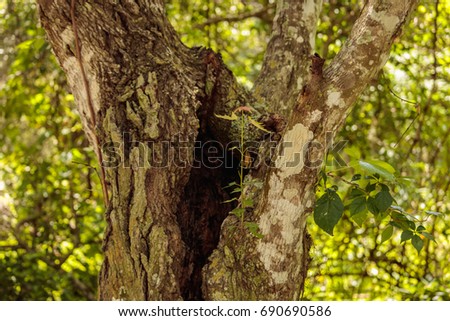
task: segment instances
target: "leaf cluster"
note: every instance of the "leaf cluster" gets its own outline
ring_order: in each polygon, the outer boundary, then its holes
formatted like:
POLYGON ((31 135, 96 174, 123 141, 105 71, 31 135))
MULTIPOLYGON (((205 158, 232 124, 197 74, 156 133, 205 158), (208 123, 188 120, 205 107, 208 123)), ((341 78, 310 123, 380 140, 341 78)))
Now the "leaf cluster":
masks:
POLYGON ((257 121, 250 115, 254 108, 245 106, 239 107, 229 115, 215 115, 216 117, 230 121, 238 122, 240 126, 240 142, 239 146, 232 147, 232 150, 236 150, 240 154, 239 177, 239 182, 232 182, 224 188, 232 188, 230 194, 237 194, 226 202, 238 201, 238 206, 229 213, 235 215, 241 222, 241 227, 245 227, 254 236, 261 239, 263 236, 259 231, 259 227, 257 223, 245 220, 246 211, 252 209, 254 205, 254 200, 245 191, 253 186, 258 188, 262 187, 262 182, 256 179, 248 180, 244 178, 244 170, 250 165, 247 160, 248 151, 247 151, 245 139, 246 135, 246 131, 250 125, 264 132, 269 132, 257 121), (240 112, 240 117, 235 113, 240 112))
MULTIPOLYGON (((395 175, 395 169, 389 164, 379 160, 373 160, 369 161, 361 160, 351 162, 349 166, 359 173, 354 174, 350 181, 344 180, 351 187, 348 191, 346 207, 341 197, 337 192, 338 186, 327 187, 329 173, 322 171, 322 178, 320 182, 325 190, 323 194, 318 198, 314 211, 314 220, 319 227, 329 234, 333 236, 333 231, 347 208, 350 217, 357 225, 362 226, 370 214, 374 215, 376 221, 380 223, 387 218, 389 219, 388 227, 383 232, 381 238, 381 244, 393 236, 394 228, 401 230, 401 242, 410 241, 418 252, 423 248, 424 242, 424 238, 434 241, 436 240, 415 217, 406 213, 401 207, 394 205, 395 199, 391 194, 393 188, 398 184, 395 175)), ((430 211, 426 211, 427 214, 434 213, 439 216, 440 213, 430 211)))

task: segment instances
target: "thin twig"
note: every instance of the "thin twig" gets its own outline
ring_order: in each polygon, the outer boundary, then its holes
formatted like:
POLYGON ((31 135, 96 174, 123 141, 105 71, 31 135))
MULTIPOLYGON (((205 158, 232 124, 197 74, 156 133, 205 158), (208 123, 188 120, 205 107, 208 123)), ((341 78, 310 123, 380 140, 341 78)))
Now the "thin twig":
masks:
POLYGON ((393 95, 400 100, 409 104, 415 105, 416 109, 418 107, 418 103, 413 101, 408 100, 401 97, 392 90, 390 86, 388 86, 388 89, 392 95, 393 95))
POLYGON ((271 4, 266 7, 257 11, 241 13, 241 14, 229 16, 218 16, 210 18, 204 22, 194 25, 195 28, 202 29, 210 25, 217 24, 221 22, 238 22, 252 17, 261 18, 266 14, 272 9, 275 7, 275 4, 271 4))
POLYGON ((417 130, 416 135, 413 141, 410 145, 410 147, 406 155, 406 159, 408 159, 414 148, 421 139, 422 128, 423 128, 425 122, 425 118, 428 112, 431 108, 432 102, 432 98, 433 94, 437 92, 437 74, 438 62, 437 58, 438 28, 438 22, 437 22, 439 15, 439 0, 435 1, 435 14, 432 34, 433 34, 432 48, 433 62, 433 73, 431 76, 433 82, 432 87, 428 96, 427 102, 423 110, 423 115, 419 121, 419 125, 417 130))

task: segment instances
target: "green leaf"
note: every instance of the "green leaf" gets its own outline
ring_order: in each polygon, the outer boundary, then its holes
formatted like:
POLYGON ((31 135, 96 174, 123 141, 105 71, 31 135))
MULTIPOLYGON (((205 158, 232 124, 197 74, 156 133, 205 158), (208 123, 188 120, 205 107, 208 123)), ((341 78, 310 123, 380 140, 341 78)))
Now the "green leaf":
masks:
POLYGON ((423 248, 424 242, 421 238, 421 237, 417 235, 413 235, 415 236, 412 236, 412 243, 415 248, 416 249, 419 254, 422 248, 423 248))
POLYGON ((363 223, 364 223, 368 216, 368 212, 366 211, 364 211, 362 212, 352 216, 351 218, 357 225, 361 227, 363 223))
POLYGON ((327 189, 325 193, 317 200, 316 205, 314 211, 314 219, 317 225, 326 232, 331 235, 333 235, 333 230, 335 226, 338 222, 342 215, 344 210, 344 205, 340 197, 335 191, 331 189, 327 189))
POLYGON ((239 186, 239 184, 238 183, 233 181, 233 182, 230 183, 223 188, 228 188, 234 186, 239 186))
POLYGON ((377 174, 385 179, 390 181, 394 181, 395 179, 394 172, 395 174, 395 169, 390 165, 386 163, 381 161, 375 160, 368 161, 358 160, 359 161, 354 161, 349 164, 351 166, 356 168, 360 168, 370 174, 377 174))
POLYGON ((367 209, 366 202, 366 197, 364 196, 359 196, 361 197, 354 198, 349 206, 350 216, 353 216, 366 210, 367 209))
POLYGON ((22 42, 16 46, 17 50, 26 50, 33 46, 36 40, 35 39, 31 39, 22 42))
POLYGON ((363 196, 367 196, 366 195, 363 191, 358 188, 353 188, 350 193, 350 198, 354 198, 363 196))
POLYGON ((324 186, 326 186, 328 176, 327 175, 325 171, 323 169, 322 171, 321 169, 320 174, 324 183, 324 186))
POLYGON ((392 237, 393 233, 393 227, 394 226, 390 225, 382 232, 381 241, 381 243, 383 243, 392 237))
POLYGON ((365 189, 367 193, 369 193, 375 190, 376 188, 376 184, 368 184, 365 189))
MULTIPOLYGON (((391 174, 394 174, 396 171, 394 167, 388 163, 383 161, 379 160, 372 159, 372 160, 366 162, 372 165, 377 167, 382 168, 391 174)), ((381 176, 381 173, 377 173, 380 174, 381 176)))
POLYGON ((243 192, 241 191, 243 190, 239 187, 235 188, 232 192, 229 193, 231 194, 243 192))
POLYGON ((233 111, 230 116, 226 115, 219 115, 215 114, 214 113, 215 117, 222 119, 233 121, 238 119, 238 117, 233 111))
POLYGON ((375 215, 377 215, 379 214, 379 210, 376 204, 375 198, 374 198, 370 196, 370 197, 367 198, 367 207, 370 212, 375 215))
POLYGON ((239 218, 243 217, 242 216, 245 212, 245 208, 240 207, 236 207, 236 208, 229 212, 232 214, 233 214, 239 218))
POLYGON ((359 159, 361 158, 361 154, 359 148, 354 145, 347 147, 344 150, 345 153, 349 156, 354 159, 359 159))
POLYGON ((421 225, 417 227, 417 232, 421 232, 426 230, 427 229, 423 226, 421 225))
POLYGON ((258 188, 262 188, 263 184, 262 180, 258 179, 251 179, 253 180, 246 181, 245 180, 243 184, 246 186, 254 186, 258 188))
POLYGON ((410 220, 406 220, 408 221, 406 222, 408 226, 411 230, 416 230, 416 226, 414 222, 410 220))
POLYGON ((259 129, 265 132, 270 133, 270 131, 264 128, 261 123, 257 122, 257 121, 250 117, 248 117, 249 122, 254 126, 259 129))
POLYGON ((247 227, 251 234, 260 239, 263 238, 263 234, 260 233, 259 231, 260 231, 259 227, 256 223, 252 222, 246 222, 243 224, 247 227))
POLYGON ((401 213, 393 212, 392 215, 392 217, 396 219, 397 220, 404 221, 408 221, 408 219, 405 215, 401 213))
POLYGON ((406 219, 396 218, 393 216, 391 217, 397 221, 391 221, 390 224, 394 226, 400 228, 398 229, 406 230, 410 229, 410 228, 408 224, 409 220, 405 218, 406 219))
POLYGON ((413 232, 409 230, 404 230, 401 235, 401 242, 404 242, 412 238, 413 236, 413 232))
POLYGON ((389 190, 387 186, 386 185, 382 185, 382 190, 376 195, 374 200, 375 202, 376 207, 378 208, 380 212, 385 212, 392 204, 394 200, 389 192, 389 190))
POLYGON ((253 199, 249 198, 246 198, 242 200, 242 207, 246 208, 251 207, 255 206, 254 205, 254 203, 253 199))
POLYGON ((403 229, 402 225, 397 222, 393 221, 390 221, 389 224, 400 229, 403 229))
POLYGON ((81 158, 81 161, 84 157, 78 149, 74 148, 69 152, 71 152, 74 160, 80 160, 81 158))

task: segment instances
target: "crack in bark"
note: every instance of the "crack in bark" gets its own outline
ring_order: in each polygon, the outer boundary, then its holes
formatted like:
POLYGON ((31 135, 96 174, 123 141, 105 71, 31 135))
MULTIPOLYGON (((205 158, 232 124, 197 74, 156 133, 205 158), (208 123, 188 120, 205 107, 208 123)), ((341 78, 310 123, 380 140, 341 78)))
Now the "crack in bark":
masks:
MULTIPOLYGON (((208 258, 219 242, 222 222, 228 215, 229 211, 233 208, 233 203, 222 204, 231 197, 223 190, 223 186, 227 185, 230 181, 237 180, 237 168, 228 169, 223 166, 218 168, 209 168, 202 160, 209 155, 202 155, 196 154, 196 160, 201 167, 192 169, 190 178, 184 189, 184 194, 181 199, 180 206, 177 212, 178 223, 182 231, 182 238, 187 247, 187 253, 184 265, 184 271, 180 282, 182 294, 185 300, 204 300, 201 289, 202 285, 202 277, 201 272, 208 258)), ((203 143, 208 142, 210 137, 207 130, 204 134, 200 132, 197 140, 203 143)))
POLYGON ((130 226, 133 226, 130 224, 131 212, 131 208, 132 200, 134 196, 134 172, 131 171, 131 174, 129 180, 129 188, 128 197, 126 201, 126 205, 121 205, 123 206, 123 210, 122 212, 127 216, 123 218, 122 218, 124 223, 123 230, 124 240, 126 241, 126 245, 130 253, 132 252, 131 249, 131 240, 130 235, 132 235, 132 231, 130 230, 130 226))

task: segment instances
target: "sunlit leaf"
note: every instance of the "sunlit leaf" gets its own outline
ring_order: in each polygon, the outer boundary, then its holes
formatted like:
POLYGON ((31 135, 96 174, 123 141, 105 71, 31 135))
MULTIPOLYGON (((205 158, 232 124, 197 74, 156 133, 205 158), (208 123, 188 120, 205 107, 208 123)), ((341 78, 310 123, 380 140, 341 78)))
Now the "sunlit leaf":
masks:
POLYGON ((392 237, 393 233, 393 227, 394 226, 390 225, 382 232, 381 241, 381 243, 383 243, 392 237))
POLYGON ((232 111, 231 115, 219 115, 215 114, 214 113, 215 117, 222 119, 233 121, 238 119, 238 116, 233 112, 232 111))
POLYGON ((359 161, 354 161, 349 164, 349 165, 353 167, 362 169, 363 170, 370 174, 377 174, 389 181, 394 181, 396 176, 392 175, 395 173, 395 169, 394 169, 388 164, 384 162, 371 160, 372 161, 357 160, 359 161))
POLYGON ((361 153, 358 147, 354 145, 352 146, 346 147, 343 151, 353 159, 355 160, 359 160, 361 157, 361 153))
POLYGON ((241 193, 242 191, 243 190, 239 187, 235 188, 230 192, 230 194, 241 193))
POLYGON ((248 117, 248 121, 254 126, 259 129, 265 132, 270 133, 270 131, 264 128, 261 123, 257 122, 257 121, 250 117, 248 117))

